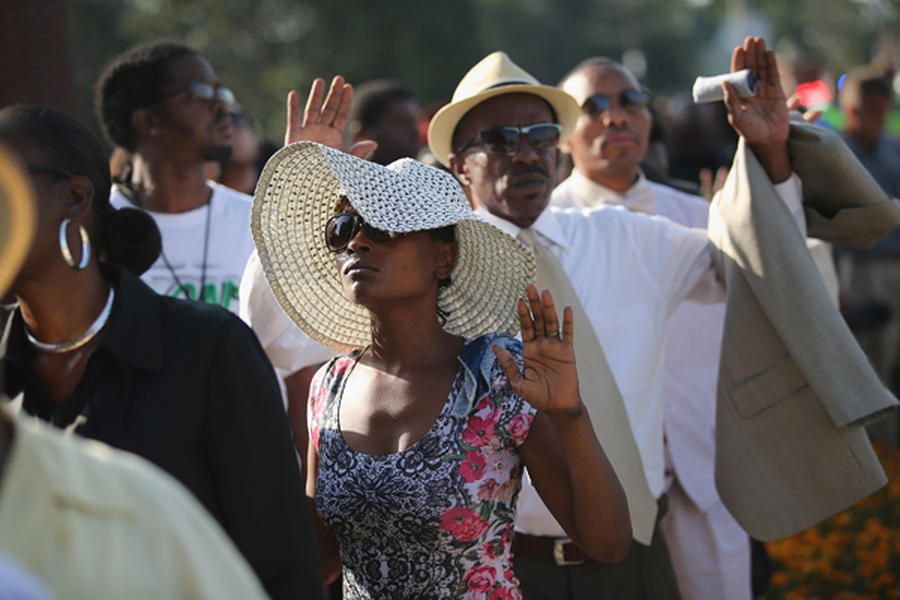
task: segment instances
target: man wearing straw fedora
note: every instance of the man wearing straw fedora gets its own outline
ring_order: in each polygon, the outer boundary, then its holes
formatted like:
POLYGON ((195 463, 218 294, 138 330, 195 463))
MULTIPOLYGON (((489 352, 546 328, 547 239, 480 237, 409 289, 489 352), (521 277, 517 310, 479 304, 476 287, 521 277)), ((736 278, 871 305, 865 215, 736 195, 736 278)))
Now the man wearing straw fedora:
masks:
POLYGON ((531 246, 536 256, 538 285, 551 289, 561 303, 573 305, 576 323, 585 323, 575 343, 579 364, 595 366, 581 377, 581 389, 597 432, 627 494, 635 543, 629 556, 619 565, 600 564, 567 540, 532 488, 523 486, 514 551, 526 598, 678 598, 670 560, 658 524, 664 480, 662 407, 654 400, 662 383, 664 328, 669 314, 683 299, 708 302, 727 300, 722 366, 719 374, 717 484, 725 504, 745 530, 762 539, 781 538, 823 519, 883 486, 885 477, 860 424, 897 404, 877 381, 827 297, 801 237, 808 225, 821 237, 870 243, 900 223, 900 212, 847 157, 845 148, 819 129, 790 124, 774 58, 760 39, 749 39, 734 54, 734 68, 751 68, 763 83, 755 98, 739 99, 729 87, 725 96, 731 123, 743 139, 729 181, 711 213, 710 234, 624 211, 546 211, 559 144, 571 133, 580 110, 571 95, 542 85, 501 52, 488 56, 469 71, 457 87, 452 102, 435 115, 428 134, 431 153, 452 170, 483 217, 531 246))

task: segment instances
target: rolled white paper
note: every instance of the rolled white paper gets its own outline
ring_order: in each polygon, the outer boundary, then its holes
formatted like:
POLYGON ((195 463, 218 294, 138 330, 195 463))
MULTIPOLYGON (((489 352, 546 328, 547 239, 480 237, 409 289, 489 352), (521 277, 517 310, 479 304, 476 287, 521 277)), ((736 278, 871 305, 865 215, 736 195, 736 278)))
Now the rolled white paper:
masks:
POLYGON ((721 84, 726 81, 733 86, 740 97, 744 98, 754 96, 757 90, 759 81, 749 69, 744 69, 740 71, 709 77, 697 77, 693 86, 693 99, 695 103, 705 103, 719 101, 725 99, 721 84))

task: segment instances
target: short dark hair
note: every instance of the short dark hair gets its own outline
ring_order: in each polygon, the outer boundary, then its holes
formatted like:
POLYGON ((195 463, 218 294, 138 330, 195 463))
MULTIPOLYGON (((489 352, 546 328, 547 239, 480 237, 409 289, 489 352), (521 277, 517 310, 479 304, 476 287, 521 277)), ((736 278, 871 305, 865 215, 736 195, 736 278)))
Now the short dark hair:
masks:
POLYGON ((139 275, 152 265, 159 255, 161 247, 160 234, 152 218, 144 211, 133 209, 115 209, 110 203, 111 179, 105 151, 101 142, 81 123, 66 113, 40 106, 17 105, 0 110, 0 138, 24 144, 40 152, 51 165, 64 169, 70 173, 87 177, 93 183, 92 214, 92 241, 99 256, 105 261, 118 264, 139 275))
POLYGON ((840 99, 842 104, 858 104, 866 97, 876 95, 890 99, 894 97, 891 81, 884 73, 871 67, 858 67, 849 72, 840 91, 840 99))
POLYGON ((134 131, 131 124, 131 116, 134 110, 155 105, 164 99, 165 87, 169 77, 168 68, 172 62, 184 56, 199 53, 191 47, 171 41, 160 41, 132 49, 116 58, 105 70, 96 84, 95 101, 96 113, 106 135, 113 144, 133 152, 136 143, 134 131))
POLYGON ((361 129, 371 129, 377 125, 395 103, 415 99, 415 95, 399 82, 385 79, 369 81, 359 85, 354 91, 354 98, 349 117, 351 122, 359 123, 361 129))
POLYGON ((591 57, 581 61, 566 73, 561 79, 556 87, 562 87, 571 79, 577 75, 594 68, 613 68, 622 70, 630 73, 624 65, 619 62, 607 57, 591 57))

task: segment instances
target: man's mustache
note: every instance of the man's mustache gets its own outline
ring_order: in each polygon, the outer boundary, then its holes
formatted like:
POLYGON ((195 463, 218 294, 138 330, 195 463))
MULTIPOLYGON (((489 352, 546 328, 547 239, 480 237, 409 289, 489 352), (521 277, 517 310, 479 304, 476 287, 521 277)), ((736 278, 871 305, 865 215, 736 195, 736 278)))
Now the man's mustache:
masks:
POLYGON ((621 133, 625 133, 631 136, 632 138, 637 139, 637 134, 635 130, 629 126, 623 125, 607 129, 599 138, 601 143, 605 142, 609 137, 621 133))
POLYGON ((517 178, 521 176, 525 176, 535 174, 541 175, 545 177, 549 177, 549 172, 542 164, 536 164, 526 167, 514 167, 509 170, 508 174, 510 178, 517 178))

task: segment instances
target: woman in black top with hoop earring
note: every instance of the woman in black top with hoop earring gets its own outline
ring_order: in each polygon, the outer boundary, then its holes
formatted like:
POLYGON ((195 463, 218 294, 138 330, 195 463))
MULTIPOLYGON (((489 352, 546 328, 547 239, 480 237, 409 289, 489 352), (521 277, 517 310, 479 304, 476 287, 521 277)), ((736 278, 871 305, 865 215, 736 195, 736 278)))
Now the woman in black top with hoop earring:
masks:
POLYGON ((273 598, 318 597, 321 592, 317 555, 300 472, 275 375, 253 333, 236 317, 217 307, 159 296, 139 280, 139 274, 157 258, 160 248, 159 233, 150 217, 138 210, 117 210, 108 205, 110 177, 102 145, 86 128, 68 115, 40 107, 12 107, 0 111, 0 140, 21 155, 33 178, 39 213, 35 243, 12 287, 19 305, 7 325, 0 347, 6 394, 24 411, 56 426, 145 457, 181 481, 223 526, 273 598))

